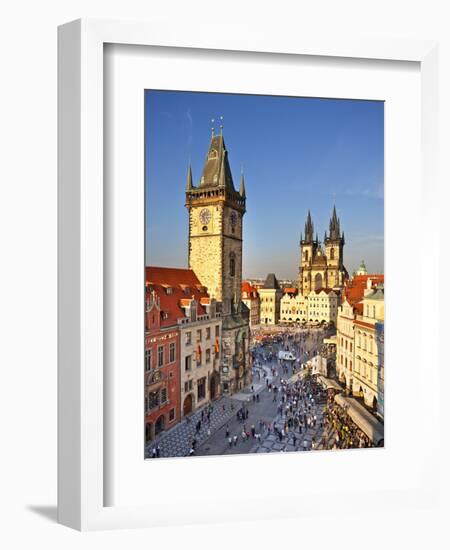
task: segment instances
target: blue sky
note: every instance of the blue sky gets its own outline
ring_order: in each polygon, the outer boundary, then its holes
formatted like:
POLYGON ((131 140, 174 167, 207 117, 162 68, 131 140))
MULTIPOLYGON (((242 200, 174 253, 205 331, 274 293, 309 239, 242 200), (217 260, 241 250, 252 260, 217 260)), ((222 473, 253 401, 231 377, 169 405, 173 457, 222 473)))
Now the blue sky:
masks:
POLYGON ((148 90, 145 95, 146 169, 146 262, 150 265, 185 267, 187 262, 187 212, 184 206, 186 176, 189 159, 192 166, 194 185, 198 183, 209 144, 211 132, 211 118, 224 117, 224 136, 235 184, 238 188, 241 166, 244 171, 247 196, 247 212, 244 219, 243 277, 263 277, 269 272, 275 272, 279 278, 297 278, 300 237, 309 208, 321 241, 335 204, 345 234, 344 263, 351 274, 363 258, 370 273, 384 272, 384 106, 383 102, 369 101, 157 91, 148 90))

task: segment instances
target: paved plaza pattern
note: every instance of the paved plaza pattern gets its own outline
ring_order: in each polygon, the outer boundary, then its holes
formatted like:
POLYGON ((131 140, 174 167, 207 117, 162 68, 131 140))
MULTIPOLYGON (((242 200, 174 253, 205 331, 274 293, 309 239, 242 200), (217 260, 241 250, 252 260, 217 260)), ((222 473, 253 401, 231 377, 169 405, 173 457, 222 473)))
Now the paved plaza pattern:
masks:
POLYGON ((279 412, 281 391, 274 392, 274 388, 279 389, 281 385, 289 386, 295 380, 301 379, 304 373, 300 372, 300 363, 305 361, 315 353, 322 343, 325 332, 317 330, 304 333, 299 343, 290 345, 300 359, 296 366, 288 362, 281 364, 277 357, 278 349, 286 348, 286 340, 271 346, 269 353, 262 345, 256 354, 252 385, 231 396, 221 396, 212 403, 196 411, 172 428, 163 433, 154 441, 146 447, 146 458, 157 456, 161 458, 189 456, 193 446, 195 456, 276 452, 287 452, 299 450, 311 450, 315 441, 314 449, 320 449, 322 444, 323 430, 323 412, 326 399, 308 401, 311 407, 307 414, 317 417, 314 426, 304 427, 301 432, 298 427, 290 430, 286 433, 281 431, 285 425, 285 417, 279 412), (284 434, 280 439, 277 429, 284 434), (199 422, 200 430, 195 430, 199 422), (238 418, 240 410, 243 414, 238 418))

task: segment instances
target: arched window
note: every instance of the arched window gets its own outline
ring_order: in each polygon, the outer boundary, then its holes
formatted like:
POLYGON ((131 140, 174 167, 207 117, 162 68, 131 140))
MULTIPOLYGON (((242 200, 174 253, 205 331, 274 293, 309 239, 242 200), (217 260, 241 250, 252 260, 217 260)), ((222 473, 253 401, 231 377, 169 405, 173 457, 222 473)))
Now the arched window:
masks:
POLYGON ((330 253, 330 259, 332 259, 332 261, 335 257, 335 253, 334 248, 331 248, 330 253))
POLYGON ((230 276, 234 277, 235 275, 235 258, 234 254, 231 254, 230 257, 230 276))
POLYGON ((305 261, 308 261, 308 250, 305 250, 304 255, 305 261))

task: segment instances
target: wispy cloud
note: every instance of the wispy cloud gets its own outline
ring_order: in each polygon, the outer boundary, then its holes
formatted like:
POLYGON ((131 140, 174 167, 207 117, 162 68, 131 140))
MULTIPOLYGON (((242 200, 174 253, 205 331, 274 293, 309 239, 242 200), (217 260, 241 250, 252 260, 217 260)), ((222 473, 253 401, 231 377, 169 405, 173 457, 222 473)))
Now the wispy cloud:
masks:
POLYGON ((193 119, 190 108, 186 112, 186 116, 189 122, 190 128, 192 128, 193 124, 193 119))
POLYGON ((380 199, 384 199, 384 186, 382 182, 376 186, 372 187, 366 187, 356 188, 358 187, 348 188, 344 189, 343 194, 347 196, 363 197, 380 199))
POLYGON ((191 110, 192 109, 188 108, 185 114, 186 117, 188 122, 189 129, 188 133, 187 146, 190 147, 192 143, 193 137, 193 131, 192 133, 193 125, 193 119, 192 115, 191 110))

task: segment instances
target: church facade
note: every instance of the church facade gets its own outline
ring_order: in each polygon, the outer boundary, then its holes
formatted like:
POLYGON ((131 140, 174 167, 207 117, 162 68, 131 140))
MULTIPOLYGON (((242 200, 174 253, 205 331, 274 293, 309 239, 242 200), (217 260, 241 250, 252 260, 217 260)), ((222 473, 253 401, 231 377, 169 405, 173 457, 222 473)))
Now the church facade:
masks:
POLYGON ((331 288, 335 289, 342 288, 345 282, 348 278, 348 274, 343 262, 343 254, 345 242, 344 232, 341 233, 340 222, 334 207, 329 226, 329 232, 325 231, 323 243, 319 241, 318 234, 314 235, 314 225, 309 211, 304 230, 304 236, 301 234, 300 243, 299 290, 303 296, 308 296, 311 292, 324 288, 331 288))
POLYGON ((186 189, 186 206, 189 216, 188 253, 188 264, 206 288, 211 298, 216 300, 222 317, 222 347, 221 388, 224 393, 232 393, 241 389, 250 382, 251 372, 249 345, 250 334, 248 309, 241 301, 243 230, 243 217, 246 211, 246 198, 244 178, 242 174, 239 192, 235 189, 228 159, 228 154, 221 130, 219 135, 212 135, 203 170, 199 183, 194 185, 190 165, 188 169, 186 189))

